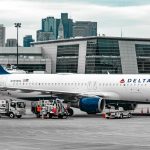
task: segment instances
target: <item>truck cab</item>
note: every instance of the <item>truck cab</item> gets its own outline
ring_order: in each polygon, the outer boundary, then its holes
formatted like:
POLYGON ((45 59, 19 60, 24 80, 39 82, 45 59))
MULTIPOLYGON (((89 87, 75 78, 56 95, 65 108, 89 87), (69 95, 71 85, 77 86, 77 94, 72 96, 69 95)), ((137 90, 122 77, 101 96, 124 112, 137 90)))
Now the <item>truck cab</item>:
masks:
POLYGON ((11 118, 18 117, 16 118, 21 118, 23 114, 24 116, 26 112, 25 106, 26 108, 26 106, 25 102, 21 101, 11 100, 0 100, 0 115, 3 116, 1 115, 9 116, 11 118))

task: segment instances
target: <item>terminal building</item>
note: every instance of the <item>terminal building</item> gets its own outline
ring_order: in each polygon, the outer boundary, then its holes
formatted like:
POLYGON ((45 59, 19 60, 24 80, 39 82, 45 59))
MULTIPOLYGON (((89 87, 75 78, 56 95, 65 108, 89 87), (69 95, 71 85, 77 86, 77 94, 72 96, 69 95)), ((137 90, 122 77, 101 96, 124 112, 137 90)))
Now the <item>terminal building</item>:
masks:
MULTIPOLYGON (((29 73, 30 73, 34 71, 46 71, 50 73, 51 73, 51 62, 50 58, 44 56, 43 51, 42 53, 42 48, 28 47, 19 47, 18 50, 18 64, 19 64, 18 68, 27 71, 29 73)), ((16 65, 17 63, 17 51, 16 47, 0 47, 0 64, 5 66, 9 64, 16 65)))
POLYGON ((33 48, 42 48, 44 55, 51 59, 51 73, 60 73, 67 72, 71 73, 100 74, 106 73, 117 74, 123 73, 124 74, 150 73, 150 39, 142 38, 136 38, 114 37, 99 37, 88 37, 76 38, 60 40, 56 40, 37 42, 32 43, 33 48))
MULTIPOLYGON (((54 40, 38 42, 33 42, 31 47, 19 47, 18 53, 19 59, 19 69, 23 69, 28 72, 39 71, 45 71, 48 73, 69 73, 98 74, 102 74, 106 73, 117 74, 129 74, 146 73, 150 73, 150 39, 141 38, 107 37, 100 37, 94 36, 92 37, 87 37, 77 38, 58 40, 54 40)), ((16 59, 17 53, 16 47, 0 47, 0 64, 6 65, 7 64, 16 64, 16 59)))

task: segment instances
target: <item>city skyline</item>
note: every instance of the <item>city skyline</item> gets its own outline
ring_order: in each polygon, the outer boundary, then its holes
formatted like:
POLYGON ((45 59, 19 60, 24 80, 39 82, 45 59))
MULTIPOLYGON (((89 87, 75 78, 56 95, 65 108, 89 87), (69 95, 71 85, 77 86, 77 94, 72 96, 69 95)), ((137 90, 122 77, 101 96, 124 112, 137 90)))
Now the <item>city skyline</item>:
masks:
POLYGON ((129 0, 72 0, 71 2, 68 0, 54 0, 56 1, 42 0, 0 0, 0 11, 1 13, 0 18, 1 22, 6 28, 6 38, 16 38, 16 30, 14 26, 14 22, 21 22, 22 26, 19 30, 19 44, 22 45, 23 37, 26 35, 33 35, 33 38, 36 39, 36 32, 41 26, 41 19, 49 16, 53 16, 56 18, 60 18, 60 13, 68 13, 69 17, 75 21, 79 20, 88 21, 93 21, 98 22, 98 34, 104 34, 107 36, 121 36, 121 29, 122 31, 122 35, 128 37, 141 37, 150 38, 150 27, 149 29, 150 23, 149 19, 150 9, 150 0, 134 0, 134 2, 129 0))

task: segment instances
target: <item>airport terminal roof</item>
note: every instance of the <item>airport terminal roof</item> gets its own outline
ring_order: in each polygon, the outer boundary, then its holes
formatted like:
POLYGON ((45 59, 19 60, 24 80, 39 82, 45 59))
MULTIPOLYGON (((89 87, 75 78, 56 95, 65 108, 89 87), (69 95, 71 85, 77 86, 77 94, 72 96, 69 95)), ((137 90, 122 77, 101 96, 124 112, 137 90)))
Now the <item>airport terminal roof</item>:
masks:
POLYGON ((123 41, 139 41, 150 42, 150 38, 142 38, 128 37, 118 37, 104 36, 92 36, 90 37, 79 37, 67 39, 62 39, 52 40, 44 41, 32 42, 32 45, 48 44, 57 43, 68 42, 79 41, 83 41, 97 39, 109 39, 123 41))

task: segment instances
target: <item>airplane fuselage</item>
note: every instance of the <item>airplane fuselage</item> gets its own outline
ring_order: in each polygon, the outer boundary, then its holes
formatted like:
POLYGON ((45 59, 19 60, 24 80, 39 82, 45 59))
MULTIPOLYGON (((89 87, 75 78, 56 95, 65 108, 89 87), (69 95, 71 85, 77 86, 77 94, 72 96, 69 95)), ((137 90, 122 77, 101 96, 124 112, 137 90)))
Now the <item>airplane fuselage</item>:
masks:
POLYGON ((30 90, 55 92, 66 93, 78 94, 87 95, 95 95, 103 97, 107 99, 114 100, 140 101, 141 102, 150 102, 150 76, 148 75, 116 75, 106 74, 102 75, 98 74, 64 74, 66 75, 60 74, 10 74, 6 75, 1 75, 0 82, 0 87, 19 89, 26 89, 30 90))

